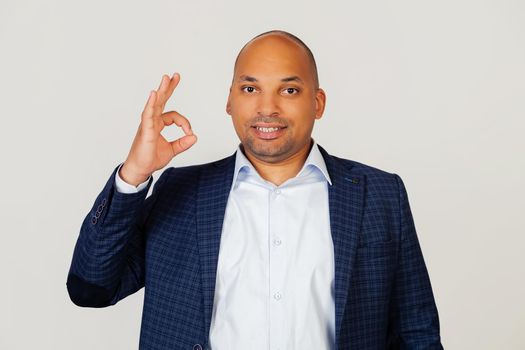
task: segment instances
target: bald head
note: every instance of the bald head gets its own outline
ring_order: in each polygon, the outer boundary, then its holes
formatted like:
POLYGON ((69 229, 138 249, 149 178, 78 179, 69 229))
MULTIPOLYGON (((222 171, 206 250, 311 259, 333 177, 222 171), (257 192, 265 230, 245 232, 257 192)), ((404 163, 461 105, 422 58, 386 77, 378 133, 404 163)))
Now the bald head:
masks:
POLYGON ((276 48, 275 44, 281 44, 296 47, 294 48, 302 52, 302 56, 309 66, 309 70, 316 89, 319 88, 319 81, 316 63, 313 54, 307 45, 300 39, 294 35, 288 32, 280 30, 273 30, 271 31, 265 32, 258 35, 253 38, 243 46, 236 58, 234 68, 234 76, 239 61, 247 50, 256 46, 265 45, 270 49, 274 49, 276 48))

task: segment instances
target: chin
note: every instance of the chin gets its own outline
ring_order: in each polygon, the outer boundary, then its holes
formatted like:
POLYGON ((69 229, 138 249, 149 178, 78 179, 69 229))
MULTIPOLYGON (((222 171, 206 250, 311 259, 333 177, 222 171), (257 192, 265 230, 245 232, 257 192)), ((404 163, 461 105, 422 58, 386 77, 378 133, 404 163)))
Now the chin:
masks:
POLYGON ((264 141, 248 139, 242 142, 244 149, 253 155, 258 159, 270 162, 274 162, 286 159, 293 147, 290 143, 286 143, 269 141, 264 141))

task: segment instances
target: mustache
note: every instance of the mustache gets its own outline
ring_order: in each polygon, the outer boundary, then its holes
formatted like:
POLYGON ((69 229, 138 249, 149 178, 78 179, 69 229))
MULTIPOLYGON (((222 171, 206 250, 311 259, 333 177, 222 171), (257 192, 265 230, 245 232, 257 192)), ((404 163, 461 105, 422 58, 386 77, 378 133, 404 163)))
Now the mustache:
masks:
POLYGON ((271 116, 264 116, 258 115, 249 121, 249 126, 253 125, 257 123, 272 123, 277 124, 282 127, 287 127, 288 125, 287 121, 286 120, 279 117, 271 116))

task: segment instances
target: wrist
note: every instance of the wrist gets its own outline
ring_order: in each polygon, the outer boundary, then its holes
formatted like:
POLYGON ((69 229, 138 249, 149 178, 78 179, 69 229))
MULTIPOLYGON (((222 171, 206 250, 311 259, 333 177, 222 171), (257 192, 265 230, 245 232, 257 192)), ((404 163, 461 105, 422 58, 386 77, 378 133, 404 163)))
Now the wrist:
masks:
POLYGON ((127 163, 125 161, 119 171, 119 175, 121 179, 127 183, 136 187, 140 184, 146 181, 151 175, 152 174, 142 174, 139 172, 133 170, 133 169, 134 168, 127 163))

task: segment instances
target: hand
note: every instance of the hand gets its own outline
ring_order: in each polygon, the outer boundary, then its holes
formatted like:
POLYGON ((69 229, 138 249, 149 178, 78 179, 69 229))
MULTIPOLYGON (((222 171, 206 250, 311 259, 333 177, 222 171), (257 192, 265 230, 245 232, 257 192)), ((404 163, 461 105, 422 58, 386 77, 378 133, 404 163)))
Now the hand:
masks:
POLYGON ((145 181, 153 172, 162 168, 168 164, 173 157, 189 148, 197 141, 197 137, 193 134, 189 121, 183 116, 175 111, 163 112, 166 103, 180 81, 180 75, 176 72, 170 79, 167 75, 163 75, 158 90, 151 91, 145 107, 142 113, 139 127, 126 160, 120 170, 119 176, 126 182, 135 186, 145 181), (183 129, 185 136, 170 142, 161 135, 161 131, 167 126, 175 124, 183 129))

